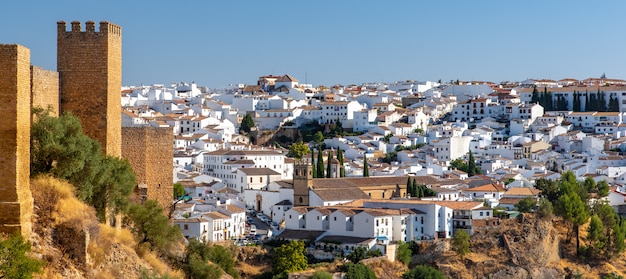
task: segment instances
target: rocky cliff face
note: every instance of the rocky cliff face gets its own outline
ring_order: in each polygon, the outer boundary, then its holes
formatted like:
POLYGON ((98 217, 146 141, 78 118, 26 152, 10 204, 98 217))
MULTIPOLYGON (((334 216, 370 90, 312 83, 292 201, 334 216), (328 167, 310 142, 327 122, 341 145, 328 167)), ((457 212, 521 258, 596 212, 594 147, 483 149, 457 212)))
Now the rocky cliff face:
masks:
POLYGON ((412 262, 418 264, 423 263, 435 265, 448 276, 455 278, 505 278, 509 279, 536 278, 562 278, 567 274, 560 264, 561 258, 559 252, 559 234, 550 221, 543 220, 530 215, 525 215, 518 219, 503 220, 499 226, 490 227, 486 229, 478 229, 472 237, 471 242, 472 253, 463 257, 459 257, 450 248, 449 242, 441 241, 423 245, 423 253, 414 257, 412 262))

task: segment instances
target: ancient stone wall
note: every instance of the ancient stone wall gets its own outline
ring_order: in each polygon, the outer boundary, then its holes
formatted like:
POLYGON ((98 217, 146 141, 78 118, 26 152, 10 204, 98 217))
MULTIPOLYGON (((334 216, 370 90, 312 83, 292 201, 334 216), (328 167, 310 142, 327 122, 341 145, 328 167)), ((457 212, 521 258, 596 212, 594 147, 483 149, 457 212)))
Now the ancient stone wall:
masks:
POLYGON ((121 60, 121 27, 108 22, 100 22, 99 30, 95 31, 95 23, 91 21, 86 22, 85 31, 81 30, 81 23, 76 21, 71 23, 71 31, 66 31, 66 22, 60 21, 57 25, 57 66, 59 74, 60 102, 60 112, 70 111, 80 119, 84 132, 90 137, 99 141, 105 154, 117 157, 121 157, 121 60))
POLYGON ((145 187, 147 198, 157 200, 166 211, 172 203, 173 197, 173 144, 174 138, 170 127, 122 127, 122 159, 128 159, 137 176, 137 182, 141 187, 145 187))
POLYGON ((29 237, 32 230, 32 221, 33 203, 29 180, 30 172, 30 109, 31 99, 30 49, 19 45, 0 45, 0 98, 3 102, 0 102, 0 128, 0 176, 3 180, 0 184, 0 233, 10 233, 18 231, 25 237, 29 237))
POLYGON ((31 66, 31 107, 35 108, 39 107, 43 109, 51 108, 51 116, 55 117, 59 117, 59 74, 55 71, 46 70, 40 67, 35 66, 31 66))

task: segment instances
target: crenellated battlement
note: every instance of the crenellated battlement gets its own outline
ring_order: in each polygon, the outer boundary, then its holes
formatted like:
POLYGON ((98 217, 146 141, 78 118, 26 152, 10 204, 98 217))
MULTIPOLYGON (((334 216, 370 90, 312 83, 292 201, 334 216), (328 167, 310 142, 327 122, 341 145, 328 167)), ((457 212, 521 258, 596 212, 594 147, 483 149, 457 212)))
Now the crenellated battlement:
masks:
POLYGON ((70 31, 67 30, 67 25, 65 21, 58 21, 57 24, 58 34, 60 35, 81 34, 79 33, 88 34, 96 34, 96 33, 121 36, 121 26, 105 21, 101 21, 99 24, 99 29, 97 32, 96 30, 94 21, 85 21, 85 28, 83 31, 81 22, 77 21, 72 21, 70 31))

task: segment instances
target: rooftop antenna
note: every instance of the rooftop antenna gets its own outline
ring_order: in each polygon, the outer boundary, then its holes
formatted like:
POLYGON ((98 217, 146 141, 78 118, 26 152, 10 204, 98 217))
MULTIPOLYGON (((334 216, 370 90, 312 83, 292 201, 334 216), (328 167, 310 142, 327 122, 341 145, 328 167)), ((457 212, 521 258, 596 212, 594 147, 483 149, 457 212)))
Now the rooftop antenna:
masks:
POLYGON ((308 84, 308 74, 309 73, 305 72, 305 84, 308 84))

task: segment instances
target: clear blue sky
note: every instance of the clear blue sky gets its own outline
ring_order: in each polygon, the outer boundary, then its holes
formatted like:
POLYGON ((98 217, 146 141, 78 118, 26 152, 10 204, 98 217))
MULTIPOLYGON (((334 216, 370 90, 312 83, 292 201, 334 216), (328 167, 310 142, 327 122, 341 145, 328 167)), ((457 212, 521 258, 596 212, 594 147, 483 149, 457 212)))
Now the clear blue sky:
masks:
POLYGON ((626 79, 626 1, 368 1, 139 1, 135 0, 81 1, 4 1, 0 7, 0 44, 22 44, 31 49, 31 63, 52 70, 56 69, 56 21, 110 21, 123 27, 123 85, 133 85, 184 81, 212 87, 221 87, 231 83, 254 84, 259 76, 291 74, 302 82, 327 85, 406 80, 487 80, 496 82, 532 78, 549 78, 553 79, 598 77, 605 72, 607 77, 626 79))

